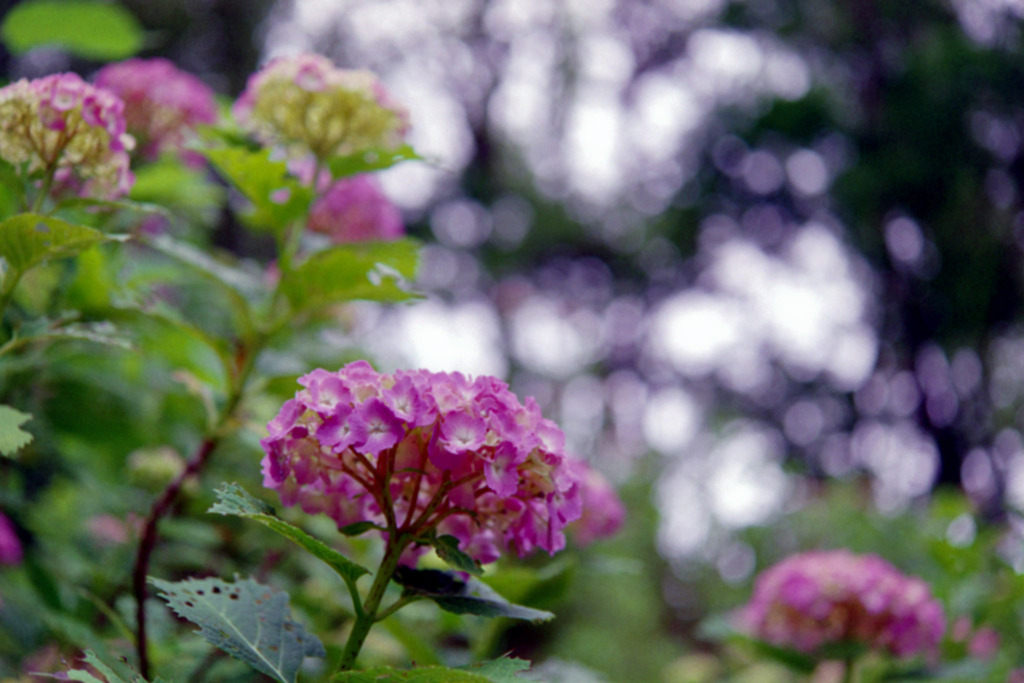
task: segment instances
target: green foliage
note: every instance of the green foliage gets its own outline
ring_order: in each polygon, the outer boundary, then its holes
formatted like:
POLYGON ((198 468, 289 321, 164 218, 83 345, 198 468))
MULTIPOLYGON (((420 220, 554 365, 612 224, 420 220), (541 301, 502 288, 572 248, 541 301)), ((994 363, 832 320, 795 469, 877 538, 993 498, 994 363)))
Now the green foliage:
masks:
POLYGON ((272 507, 255 498, 235 483, 223 484, 216 492, 219 501, 210 508, 209 512, 219 514, 246 517, 257 521, 292 541, 323 561, 338 573, 351 587, 358 578, 369 573, 367 569, 355 563, 312 536, 276 516, 272 507))
POLYGON ((529 669, 529 663, 524 660, 511 658, 501 658, 492 661, 457 669, 435 666, 420 667, 410 670, 400 670, 387 667, 376 667, 362 671, 340 673, 331 678, 332 683, 512 683, 523 680, 515 674, 529 669))
MULTIPOLYGON (((146 683, 145 679, 126 664, 119 662, 115 664, 109 664, 100 659, 92 650, 86 649, 83 656, 83 661, 101 674, 104 678, 98 678, 85 669, 72 669, 61 675, 49 676, 48 677, 79 681, 86 683, 146 683)), ((153 683, 163 683, 163 679, 156 678, 153 683)))
POLYGON ((483 572, 480 564, 460 549, 458 539, 450 535, 441 535, 432 539, 432 545, 439 557, 456 570, 463 571, 476 576, 481 576, 483 572))
POLYGON ((0 222, 0 254, 6 261, 10 268, 18 272, 24 272, 45 260, 76 255, 91 246, 107 241, 126 239, 105 234, 91 227, 73 224, 54 217, 28 213, 14 216, 0 222))
POLYGON ((485 584, 475 578, 463 579, 458 573, 451 571, 428 569, 414 569, 400 566, 393 579, 403 587, 405 594, 426 598, 438 604, 443 610, 457 614, 470 614, 487 617, 503 617, 531 621, 545 621, 555 618, 553 613, 511 603, 485 584))
POLYGON ((370 242, 332 247, 316 253, 285 276, 281 286, 295 313, 311 311, 324 306, 351 300, 367 300, 383 302, 400 302, 416 298, 415 294, 402 287, 401 282, 414 276, 418 265, 418 244, 410 238, 392 242, 370 242))
POLYGON ((37 47, 57 47, 83 58, 99 60, 120 60, 131 56, 143 48, 144 36, 142 27, 131 13, 117 3, 88 0, 32 0, 16 5, 6 16, 0 29, 0 38, 12 53, 21 54, 37 47))
POLYGON ((271 149, 252 150, 242 147, 219 147, 203 151, 205 155, 218 171, 248 199, 253 208, 245 216, 252 226, 280 234, 293 222, 305 216, 312 198, 312 191, 289 175, 286 162, 270 160, 271 149))
POLYGON ((404 161, 423 160, 412 147, 406 144, 394 150, 382 149, 369 150, 350 156, 331 158, 327 163, 332 175, 336 178, 345 177, 386 169, 404 161))
POLYGON ((34 435, 20 428, 24 423, 31 419, 32 415, 18 411, 6 405, 0 405, 0 455, 9 457, 32 441, 34 435))
POLYGON ((283 683, 295 683, 298 670, 306 657, 325 657, 326 653, 321 642, 314 635, 306 633, 305 627, 291 618, 287 594, 275 591, 250 579, 227 582, 214 578, 168 582, 150 577, 150 582, 162 591, 161 595, 178 615, 198 625, 207 641, 236 658, 283 683))

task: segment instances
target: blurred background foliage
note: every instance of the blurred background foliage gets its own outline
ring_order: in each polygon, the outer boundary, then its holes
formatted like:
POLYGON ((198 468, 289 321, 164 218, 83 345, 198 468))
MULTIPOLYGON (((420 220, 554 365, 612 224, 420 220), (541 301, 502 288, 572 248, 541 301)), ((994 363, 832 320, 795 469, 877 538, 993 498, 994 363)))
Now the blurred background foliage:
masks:
MULTIPOLYGON (((304 370, 367 355, 384 367, 413 366, 501 375, 563 426, 573 447, 620 485, 631 516, 618 539, 526 569, 508 566, 493 578, 511 599, 556 611, 559 619, 541 628, 468 625, 425 607, 370 643, 382 661, 428 661, 437 638, 450 658, 513 653, 535 659, 546 681, 797 680, 709 622, 746 601, 756 571, 799 549, 830 546, 877 553, 931 583, 951 617, 1000 630, 1000 651, 982 662, 950 629, 946 680, 1005 680, 1009 668, 1022 665, 1024 442, 1020 430, 1024 393, 1024 211, 1024 61, 1020 4, 1011 0, 589 0, 164 0, 124 0, 145 29, 143 56, 167 56, 229 97, 261 62, 276 54, 312 49, 344 66, 373 69, 412 113, 412 144, 430 161, 387 170, 381 180, 425 246, 419 281, 427 300, 393 309, 361 304, 344 311, 345 332, 326 326, 302 333, 265 357, 266 401, 250 407, 252 423, 270 417, 304 370)), ((195 445, 206 417, 196 386, 218 383, 208 347, 170 322, 135 340, 140 353, 68 343, 26 357, 1 379, 5 401, 32 409, 36 441, 18 462, 0 462, 0 498, 28 548, 23 568, 0 571, 0 676, 15 677, 25 655, 42 668, 65 647, 99 646, 88 625, 100 621, 106 638, 125 638, 132 523, 195 445)), ((329 575, 257 529, 204 518, 213 483, 233 479, 258 487, 256 432, 242 431, 189 494, 167 531, 154 574, 248 572, 294 584, 293 603, 317 632, 329 632, 345 617, 329 575)), ((83 310, 104 310, 111 301, 167 295, 202 328, 221 326, 200 279, 167 285, 159 259, 124 248, 38 270, 36 287, 22 289, 22 306, 44 310, 55 287, 83 310)), ((220 187, 158 166, 141 175, 135 198, 174 205, 180 233, 247 258, 265 254, 265 244, 219 207, 220 187)), ((155 663, 181 678, 240 679, 248 675, 194 639, 180 638, 155 663)), ((100 65, 54 48, 0 57, 11 79, 69 69, 88 75, 100 65)), ((163 641, 176 627, 166 613, 155 637, 163 641)))

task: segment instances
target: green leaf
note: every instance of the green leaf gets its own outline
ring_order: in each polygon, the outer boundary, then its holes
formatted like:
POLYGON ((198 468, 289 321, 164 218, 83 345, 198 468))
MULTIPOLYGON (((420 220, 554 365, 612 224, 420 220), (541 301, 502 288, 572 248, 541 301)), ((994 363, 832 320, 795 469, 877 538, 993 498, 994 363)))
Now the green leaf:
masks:
POLYGON ((548 612, 510 603, 487 585, 473 577, 465 581, 454 571, 426 569, 415 569, 401 567, 395 573, 394 580, 403 586, 405 594, 420 596, 432 600, 445 610, 457 614, 471 614, 488 617, 504 617, 535 621, 545 621, 553 618, 554 614, 548 612))
POLYGON ((178 582, 169 582, 150 577, 148 581, 162 591, 161 596, 178 615, 196 624, 207 641, 239 660, 283 683, 294 683, 299 669, 306 657, 326 657, 326 652, 321 642, 290 616, 287 593, 277 592, 250 579, 227 582, 217 578, 189 579, 178 582))
POLYGON ((0 254, 11 268, 19 272, 24 272, 42 261, 53 258, 72 256, 95 244, 113 240, 123 241, 128 237, 108 235, 90 227, 74 224, 52 217, 28 213, 14 216, 0 222, 0 254))
POLYGON ((224 190, 221 185, 209 179, 204 171, 189 167, 172 158, 165 157, 154 163, 144 165, 135 170, 135 179, 129 195, 133 201, 160 206, 171 206, 197 210, 210 210, 218 208, 223 199, 224 190))
POLYGON ((209 509, 209 513, 246 517, 257 521, 294 542, 330 566, 342 577, 351 588, 357 578, 370 573, 367 569, 353 562, 321 541, 276 516, 273 507, 255 498, 235 483, 224 483, 215 492, 219 500, 209 509))
POLYGON ((135 346, 130 339, 109 321, 95 321, 84 323, 77 323, 59 327, 40 335, 40 338, 57 341, 62 340, 80 340, 128 350, 135 350, 135 346))
POLYGON ((318 252, 285 276, 280 286, 296 312, 311 310, 331 304, 354 300, 368 300, 386 302, 406 301, 418 296, 400 287, 400 279, 410 279, 415 275, 419 258, 418 242, 408 239, 391 242, 369 242, 337 246, 318 252))
POLYGON ((340 533, 347 536, 358 536, 372 529, 381 529, 377 525, 369 521, 363 521, 347 525, 339 529, 340 533))
POLYGON ((431 544, 439 557, 454 569, 466 572, 476 576, 481 576, 483 572, 479 562, 460 550, 457 538, 449 534, 433 538, 431 544))
POLYGON ((462 670, 436 666, 431 666, 408 670, 401 670, 388 667, 376 667, 361 671, 344 672, 337 674, 331 679, 331 683, 493 683, 491 679, 486 676, 462 670))
MULTIPOLYGON (((64 680, 80 681, 84 683, 146 683, 145 679, 125 663, 119 662, 113 665, 109 665, 99 658, 92 649, 85 649, 84 654, 84 661, 99 672, 104 678, 98 678, 88 671, 83 669, 72 669, 61 675, 56 675, 41 673, 34 673, 33 675, 64 680)), ((157 678, 153 683, 163 683, 163 679, 157 678)))
POLYGON ((241 147, 220 147, 203 151, 217 170, 251 202, 254 209, 245 217, 256 227, 281 233, 288 224, 306 215, 313 196, 312 190, 290 176, 285 161, 271 161, 269 149, 251 150, 241 147))
POLYGON ((20 427, 33 416, 19 411, 5 405, 0 405, 0 454, 9 457, 32 441, 34 437, 31 433, 25 431, 20 427))
POLYGON ((514 683, 523 680, 515 674, 530 669, 530 662, 522 659, 506 657, 501 658, 469 666, 464 668, 469 671, 485 676, 494 683, 514 683))
POLYGON ((421 667, 409 670, 402 670, 389 667, 377 667, 362 671, 340 673, 331 678, 332 683, 515 683, 524 680, 514 675, 518 672, 528 670, 531 664, 523 659, 503 658, 456 669, 437 666, 421 667))
POLYGON ((335 178, 346 177, 369 172, 386 169, 404 161, 419 160, 424 159, 409 145, 404 145, 396 149, 372 149, 354 155, 330 158, 327 162, 328 167, 335 178))
POLYGON ((228 290, 231 294, 244 300, 265 290, 261 282, 250 274, 213 258, 205 252, 187 243, 172 238, 166 235, 159 235, 143 242, 157 251, 170 257, 192 268, 228 290))
POLYGON ((80 57, 101 61, 126 59, 142 49, 144 40, 143 29, 134 16, 118 3, 83 0, 35 0, 18 4, 6 16, 0 29, 0 37, 12 53, 21 54, 40 46, 55 46, 80 57))

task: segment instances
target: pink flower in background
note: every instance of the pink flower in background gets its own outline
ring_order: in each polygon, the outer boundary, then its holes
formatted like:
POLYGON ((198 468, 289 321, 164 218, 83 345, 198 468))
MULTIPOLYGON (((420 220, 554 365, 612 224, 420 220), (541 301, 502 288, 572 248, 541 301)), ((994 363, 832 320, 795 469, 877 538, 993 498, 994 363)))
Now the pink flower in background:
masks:
POLYGON ((621 527, 625 518, 625 508, 615 489, 601 474, 582 461, 572 463, 578 470, 581 482, 581 491, 583 503, 582 516, 570 526, 573 538, 578 545, 587 545, 597 540, 614 535, 621 527))
POLYGON ((29 176, 40 176, 52 171, 58 188, 76 191, 84 197, 115 198, 128 192, 134 179, 129 169, 129 152, 134 145, 134 139, 126 133, 123 102, 111 92, 86 83, 75 73, 61 73, 30 81, 23 79, 0 89, 0 156, 29 176))
POLYGON ((341 527, 368 520, 383 528, 422 537, 434 530, 457 537, 462 550, 482 563, 495 561, 505 549, 524 556, 539 548, 553 554, 565 546, 564 528, 582 514, 580 470, 564 453, 564 437, 556 425, 543 417, 532 398, 521 404, 504 383, 490 377, 468 378, 458 373, 434 373, 423 370, 379 374, 363 360, 332 373, 318 368, 298 381, 303 387, 268 425, 269 436, 262 440, 264 485, 278 491, 285 505, 299 504, 307 513, 326 513, 341 527))
POLYGON ((842 642, 856 642, 903 657, 934 652, 946 627, 943 609, 922 580, 904 575, 883 559, 874 555, 856 555, 844 550, 802 553, 792 556, 765 571, 758 577, 751 602, 743 610, 742 621, 753 635, 773 644, 811 653, 824 645, 842 642))
POLYGON ((17 536, 13 525, 7 517, 0 512, 0 565, 16 565, 20 563, 23 556, 23 552, 21 544, 17 536))
POLYGON ((274 59, 250 77, 246 88, 234 105, 232 111, 236 118, 264 144, 283 147, 290 158, 303 158, 311 155, 319 161, 378 148, 394 148, 400 145, 408 129, 408 113, 394 101, 374 75, 367 71, 338 69, 330 60, 314 53, 274 59))
POLYGON ((359 175, 349 178, 338 180, 312 205, 308 220, 308 226, 312 231, 326 235, 336 244, 374 240, 390 240, 400 238, 404 233, 404 226, 400 212, 386 197, 372 178, 366 175, 359 175))
MULTIPOLYGON (((215 123, 217 115, 213 92, 198 78, 177 68, 173 63, 165 59, 132 59, 108 65, 101 69, 94 78, 96 85, 115 93, 124 101, 127 129, 137 139, 142 156, 150 161, 166 150, 180 151, 196 125, 215 123)), ((193 152, 183 157, 192 165, 201 164, 202 158, 193 152)))

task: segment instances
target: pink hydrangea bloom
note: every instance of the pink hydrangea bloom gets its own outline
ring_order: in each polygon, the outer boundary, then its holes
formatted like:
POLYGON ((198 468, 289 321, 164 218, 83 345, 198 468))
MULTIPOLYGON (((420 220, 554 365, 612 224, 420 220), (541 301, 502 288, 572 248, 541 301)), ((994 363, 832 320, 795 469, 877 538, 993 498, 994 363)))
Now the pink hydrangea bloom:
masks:
POLYGON ((576 461, 572 464, 577 468, 581 482, 581 492, 583 504, 581 517, 571 525, 570 529, 574 540, 579 545, 587 545, 597 540, 614 535, 621 527, 625 518, 625 508, 614 488, 602 474, 582 461, 576 461))
POLYGON ((77 190, 83 196, 115 198, 128 192, 134 179, 129 169, 129 154, 135 140, 127 134, 122 101, 110 92, 87 83, 74 73, 61 73, 30 81, 22 79, 0 89, 0 156, 28 176, 39 175, 52 171, 60 188, 77 190))
POLYGON ((332 373, 319 368, 298 380, 303 387, 268 425, 269 436, 262 440, 264 485, 278 491, 285 505, 299 504, 307 513, 326 513, 341 527, 366 520, 394 532, 422 537, 432 531, 455 536, 464 552, 482 563, 495 561, 505 549, 524 556, 538 548, 553 553, 565 547, 564 527, 582 514, 580 473, 564 452, 564 436, 530 398, 522 405, 503 382, 491 377, 468 378, 458 373, 435 373, 423 370, 379 374, 363 360, 332 373))
MULTIPOLYGON (((157 58, 153 59, 131 59, 103 67, 94 78, 96 85, 111 91, 124 100, 127 129, 137 139, 142 157, 152 160, 165 150, 181 151, 191 131, 199 124, 209 124, 216 121, 217 113, 213 92, 198 78, 179 69, 169 60, 157 58)), ((191 164, 201 163, 201 157, 193 153, 184 157, 191 164)))
POLYGON ((404 235, 404 226, 400 212, 381 191, 374 180, 369 175, 358 175, 336 181, 312 206, 308 220, 308 227, 313 231, 327 235, 335 244, 373 240, 392 240, 404 235))
POLYGON ((742 621, 754 635, 773 644, 811 653, 828 644, 843 642, 856 642, 903 657, 934 652, 946 628, 943 609, 922 580, 904 575, 883 559, 874 555, 856 555, 845 550, 808 552, 791 556, 763 572, 757 579, 753 597, 742 613, 742 621))
POLYGON ((377 78, 368 71, 339 69, 329 60, 315 53, 274 59, 250 77, 246 88, 233 106, 233 115, 266 145, 283 147, 291 158, 303 158, 311 154, 318 160, 357 153, 368 149, 398 147, 408 129, 408 115, 404 108, 394 102, 377 78))
POLYGON ((23 550, 12 523, 6 516, 0 513, 0 565, 16 565, 21 562, 23 555, 23 550))

